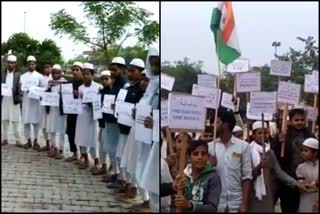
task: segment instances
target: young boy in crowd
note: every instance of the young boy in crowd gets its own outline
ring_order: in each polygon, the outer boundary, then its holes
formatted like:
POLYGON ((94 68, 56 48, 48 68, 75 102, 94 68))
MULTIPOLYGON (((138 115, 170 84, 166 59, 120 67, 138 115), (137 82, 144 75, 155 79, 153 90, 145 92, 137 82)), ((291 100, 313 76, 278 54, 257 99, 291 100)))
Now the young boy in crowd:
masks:
POLYGON ((300 195, 300 202, 298 212, 303 213, 309 213, 313 211, 313 205, 319 202, 319 168, 318 157, 319 141, 314 138, 308 138, 303 142, 303 146, 302 155, 304 162, 297 167, 296 174, 298 179, 301 183, 305 184, 310 192, 302 192, 300 195))

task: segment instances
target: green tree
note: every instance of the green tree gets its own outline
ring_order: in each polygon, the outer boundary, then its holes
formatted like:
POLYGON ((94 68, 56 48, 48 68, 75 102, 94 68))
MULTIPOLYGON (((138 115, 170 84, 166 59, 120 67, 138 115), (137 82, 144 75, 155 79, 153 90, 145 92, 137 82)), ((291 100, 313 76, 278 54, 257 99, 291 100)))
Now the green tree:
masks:
POLYGON ((9 37, 8 41, 1 44, 1 54, 6 56, 9 50, 12 50, 12 54, 16 55, 18 60, 17 65, 19 69, 25 70, 26 62, 28 56, 31 55, 35 56, 37 60, 37 70, 40 71, 42 70, 42 66, 44 61, 49 60, 55 63, 63 63, 61 52, 60 48, 56 44, 54 41, 47 39, 41 42, 34 39, 25 33, 16 33, 9 37))
POLYGON ((76 42, 81 42, 90 45, 91 47, 102 51, 106 62, 110 64, 111 57, 109 49, 112 46, 114 50, 114 55, 112 56, 118 55, 123 43, 129 38, 137 38, 140 46, 150 45, 158 39, 159 35, 159 24, 155 21, 150 20, 150 17, 154 14, 144 9, 140 8, 133 2, 127 1, 123 2, 107 1, 85 1, 81 4, 84 8, 84 12, 89 21, 90 25, 95 27, 97 30, 95 39, 89 37, 87 28, 84 23, 80 23, 63 9, 51 16, 50 28, 57 34, 62 35, 68 35, 76 42))

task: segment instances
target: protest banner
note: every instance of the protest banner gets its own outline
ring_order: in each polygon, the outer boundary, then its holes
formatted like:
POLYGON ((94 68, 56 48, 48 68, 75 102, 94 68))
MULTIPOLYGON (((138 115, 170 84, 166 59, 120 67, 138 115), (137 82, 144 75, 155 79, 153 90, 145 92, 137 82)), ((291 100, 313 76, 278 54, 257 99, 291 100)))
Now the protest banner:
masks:
POLYGON ((239 108, 240 99, 239 97, 235 98, 237 99, 237 106, 234 105, 232 101, 233 95, 226 92, 223 92, 222 95, 221 102, 221 106, 222 106, 231 110, 234 112, 236 112, 239 108))
POLYGON ((120 89, 120 90, 117 96, 116 100, 119 101, 125 101, 126 96, 128 92, 126 89, 120 89))
MULTIPOLYGON (((250 107, 250 103, 247 102, 246 114, 246 118, 253 120, 262 120, 262 118, 261 114, 255 114, 255 113, 251 111, 250 107)), ((272 121, 273 119, 273 115, 271 114, 265 113, 264 116, 264 120, 267 121, 272 121)))
POLYGON ((42 94, 41 101, 41 105, 44 106, 54 106, 58 107, 59 105, 59 101, 60 95, 58 93, 54 92, 43 92, 42 94))
POLYGON ((175 81, 175 78, 168 75, 164 73, 161 73, 161 88, 164 89, 169 90, 167 91, 172 91, 173 86, 175 81))
POLYGON ((153 123, 152 136, 152 140, 155 142, 160 142, 160 137, 159 132, 160 134, 159 118, 159 114, 160 114, 159 110, 153 110, 152 114, 153 118, 153 123))
POLYGON ((28 79, 21 80, 21 91, 28 91, 31 87, 35 86, 39 86, 39 83, 37 79, 36 79, 26 78, 28 79))
POLYGON ((206 108, 215 109, 219 106, 219 100, 221 91, 216 88, 212 88, 207 86, 203 86, 195 84, 193 84, 192 91, 192 95, 196 96, 200 96, 205 97, 205 106, 206 108))
POLYGON ((229 73, 235 73, 244 72, 248 72, 249 70, 249 59, 237 59, 231 63, 227 65, 226 71, 229 73))
POLYGON ((67 93, 63 94, 62 93, 63 107, 63 112, 66 114, 79 114, 81 112, 82 104, 80 99, 74 99, 73 93, 65 94, 67 93))
POLYGON ((82 93, 82 103, 92 103, 94 100, 97 94, 98 94, 98 90, 96 88, 92 87, 93 88, 85 87, 84 86, 82 93))
POLYGON ((161 127, 165 127, 168 126, 168 100, 161 101, 161 105, 160 103, 161 107, 161 127))
POLYGON ((108 114, 114 114, 114 109, 112 108, 112 104, 116 103, 115 102, 115 95, 105 94, 104 97, 102 109, 102 112, 108 114))
POLYGON ((304 92, 309 93, 318 94, 319 92, 319 79, 317 78, 312 74, 307 74, 305 75, 304 86, 304 92))
POLYGON ((151 116, 152 109, 152 105, 138 104, 136 107, 135 129, 135 140, 148 144, 151 144, 152 142, 152 129, 148 128, 145 127, 144 122, 146 118, 146 117, 151 116))
POLYGON ((28 96, 31 100, 32 99, 40 100, 40 98, 45 90, 46 90, 45 88, 34 86, 33 86, 29 89, 28 96))
POLYGON ((135 105, 132 103, 125 102, 123 101, 117 101, 116 104, 116 112, 119 125, 120 124, 126 125, 132 127, 130 126, 134 125, 134 121, 132 117, 132 112, 134 108, 135 105))
POLYGON ((11 97, 12 95, 12 88, 10 88, 7 84, 3 83, 2 82, 1 92, 1 96, 6 96, 11 97))
POLYGON ((215 76, 207 74, 198 74, 197 77, 197 81, 198 85, 205 86, 213 88, 216 88, 216 81, 217 81, 215 76))
POLYGON ((290 77, 291 73, 291 71, 292 63, 288 61, 284 61, 272 60, 271 62, 270 75, 281 76, 290 77))
POLYGON ((276 111, 276 107, 277 93, 275 92, 251 92, 250 95, 250 105, 251 113, 256 114, 262 114, 262 113, 266 114, 266 113, 270 114, 274 114, 276 111))
POLYGON ((246 73, 237 73, 236 76, 236 91, 239 93, 246 92, 261 91, 261 73, 259 72, 248 72, 246 73))
POLYGON ((100 95, 95 95, 95 96, 92 103, 93 111, 93 119, 96 120, 101 119, 102 117, 101 101, 100 95))
POLYGON ((280 80, 277 95, 277 100, 278 102, 282 102, 287 104, 291 104, 294 105, 299 103, 300 95, 301 85, 298 84, 281 81, 280 80))
POLYGON ((73 93, 73 87, 72 83, 69 83, 65 84, 61 84, 61 93, 64 94, 68 94, 73 93))

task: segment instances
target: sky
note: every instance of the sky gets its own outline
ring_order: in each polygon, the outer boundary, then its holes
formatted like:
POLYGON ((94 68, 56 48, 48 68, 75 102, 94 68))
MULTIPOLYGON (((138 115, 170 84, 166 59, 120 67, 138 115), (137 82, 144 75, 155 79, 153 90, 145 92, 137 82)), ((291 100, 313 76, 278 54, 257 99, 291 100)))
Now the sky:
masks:
MULTIPOLYGON (((59 35, 55 36, 53 31, 49 28, 50 18, 50 14, 57 12, 64 8, 66 12, 75 17, 78 21, 83 22, 87 20, 84 16, 80 2, 64 2, 60 1, 58 2, 1 2, 1 42, 7 41, 12 34, 22 32, 24 31, 24 12, 26 12, 26 33, 35 39, 41 41, 47 38, 54 40, 61 49, 63 57, 66 61, 80 54, 84 51, 90 51, 91 49, 83 43, 75 43, 65 34, 61 39, 59 35)), ((159 2, 137 2, 137 5, 153 13, 154 14, 151 19, 159 22, 159 2)), ((128 41, 123 44, 124 46, 135 45, 137 39, 128 39, 128 41)), ((95 31, 92 26, 89 30, 89 35, 93 37, 95 31)), ((159 41, 153 45, 159 48, 159 41)))
MULTIPOLYGON (((279 55, 289 51, 289 47, 296 49, 302 49, 304 44, 295 38, 302 37, 313 36, 319 43, 318 33, 319 29, 318 2, 233 2, 233 7, 237 31, 242 57, 250 59, 250 66, 270 64, 270 62, 274 57, 275 48, 271 46, 273 41, 280 41, 281 45, 277 51, 279 55)), ((202 60, 204 63, 203 70, 208 73, 218 74, 218 66, 215 51, 215 46, 213 36, 209 26, 211 17, 212 9, 218 4, 215 2, 161 2, 161 60, 173 62, 187 57, 192 61, 202 60)))

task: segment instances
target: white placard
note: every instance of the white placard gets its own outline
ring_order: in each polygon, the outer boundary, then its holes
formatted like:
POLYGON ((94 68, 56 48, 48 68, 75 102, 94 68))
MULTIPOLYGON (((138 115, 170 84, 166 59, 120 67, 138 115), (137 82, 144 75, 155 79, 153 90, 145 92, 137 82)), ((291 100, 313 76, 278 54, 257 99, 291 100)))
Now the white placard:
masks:
POLYGON ((268 114, 274 114, 276 110, 276 108, 277 92, 251 92, 250 95, 251 104, 250 109, 252 114, 263 114, 261 113, 268 114))
POLYGON ((159 114, 160 114, 159 110, 153 110, 153 125, 152 134, 153 132, 152 137, 153 135, 152 140, 155 142, 160 142, 160 137, 159 132, 160 134, 159 119, 159 114))
MULTIPOLYGON (((255 120, 262 120, 262 115, 260 114, 256 114, 251 111, 250 107, 250 103, 247 103, 246 116, 248 119, 255 120)), ((271 114, 265 113, 264 116, 264 120, 267 121, 272 121, 273 119, 273 115, 271 114)))
POLYGON ((120 91, 118 93, 116 100, 119 101, 125 101, 126 96, 128 92, 126 89, 120 89, 120 91))
POLYGON ((59 105, 59 99, 60 97, 58 93, 54 92, 43 92, 42 94, 41 101, 41 105, 44 106, 54 106, 58 107, 59 105))
POLYGON ((100 95, 96 95, 92 103, 93 109, 93 119, 96 120, 101 119, 102 117, 101 101, 101 99, 100 95))
POLYGON ((280 81, 279 84, 277 96, 277 101, 289 104, 293 104, 294 105, 299 103, 300 95, 301 85, 293 83, 283 82, 285 81, 280 81))
POLYGON ((73 93, 68 93, 70 94, 62 94, 63 108, 63 112, 66 114, 79 114, 81 112, 82 108, 82 104, 80 99, 74 99, 73 93))
POLYGON ((319 79, 315 77, 316 76, 312 74, 312 75, 307 74, 305 75, 304 86, 304 92, 318 94, 319 92, 319 79))
POLYGON ((166 101, 161 101, 161 126, 162 127, 168 126, 168 100, 164 100, 166 101))
POLYGON ((316 118, 315 111, 314 113, 314 108, 310 106, 304 106, 305 110, 307 114, 307 118, 309 121, 313 121, 314 118, 316 118))
POLYGON ((220 98, 221 90, 216 88, 212 88, 207 86, 203 86, 195 84, 193 84, 192 93, 192 95, 197 96, 201 96, 205 97, 205 107, 208 108, 212 109, 216 109, 219 104, 220 98), (217 96, 219 96, 218 98, 217 100, 217 96))
POLYGON ((287 61, 283 61, 273 60, 271 62, 270 74, 272 75, 279 76, 283 76, 290 77, 291 73, 291 69, 292 65, 291 62, 287 61))
POLYGON ((93 87, 84 87, 82 91, 82 103, 91 103, 95 100, 94 99, 98 93, 97 88, 93 87))
POLYGON ((205 108, 205 100, 203 97, 181 94, 171 93, 168 100, 169 124, 169 128, 177 129, 200 130, 204 130, 205 122, 206 109, 205 108))
POLYGON ((69 84, 61 84, 61 93, 64 94, 68 94, 73 93, 73 87, 72 83, 67 83, 69 84))
POLYGON ((36 79, 35 79, 28 78, 24 80, 21 84, 21 91, 28 91, 31 87, 36 86, 40 85, 39 84, 38 80, 36 79))
POLYGON ((228 65, 227 66, 227 72, 232 73, 244 72, 248 72, 249 70, 249 59, 236 59, 235 61, 228 65))
POLYGON ((230 109, 235 112, 238 111, 239 107, 240 99, 241 98, 237 97, 237 106, 234 106, 233 101, 232 103, 232 99, 233 95, 226 92, 224 92, 222 93, 221 106, 222 106, 226 108, 230 109))
POLYGON ((1 95, 2 96, 6 96, 11 97, 12 95, 12 88, 10 88, 7 84, 3 83, 2 82, 1 95))
POLYGON ((134 121, 132 117, 132 113, 135 105, 134 104, 122 101, 117 101, 116 104, 117 112, 116 112, 119 125, 120 124, 124 124, 122 125, 130 126, 134 125, 134 121))
POLYGON ((164 89, 169 90, 167 91, 172 91, 173 86, 175 81, 175 78, 164 73, 161 73, 161 88, 164 89))
POLYGON ((147 128, 144 126, 144 122, 147 116, 151 116, 152 106, 148 105, 138 104, 136 108, 136 112, 135 129, 135 140, 140 141, 147 144, 151 144, 152 142, 152 129, 147 128))
POLYGON ((105 113, 110 114, 114 114, 114 108, 113 110, 111 106, 113 106, 111 105, 115 103, 115 95, 105 94, 104 97, 103 105, 102 108, 102 112, 105 113))
POLYGON ((45 88, 34 86, 32 86, 29 90, 28 97, 32 99, 40 100, 40 98, 45 90, 46 90, 45 88))
POLYGON ((215 76, 206 74, 198 74, 197 77, 198 83, 197 81, 198 85, 210 87, 215 88, 217 88, 216 85, 217 80, 215 76))
POLYGON ((249 72, 245 73, 237 73, 236 76, 236 89, 237 93, 248 92, 257 91, 261 91, 261 73, 259 72, 249 72))

